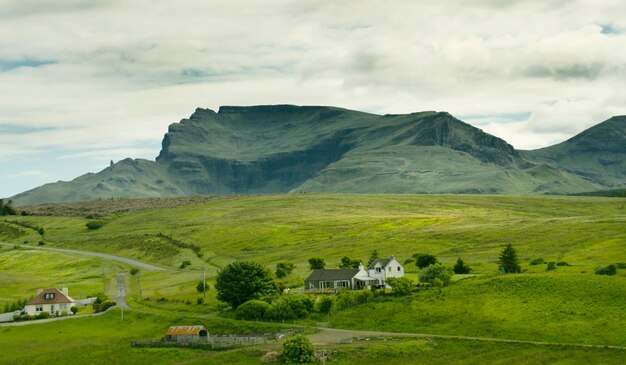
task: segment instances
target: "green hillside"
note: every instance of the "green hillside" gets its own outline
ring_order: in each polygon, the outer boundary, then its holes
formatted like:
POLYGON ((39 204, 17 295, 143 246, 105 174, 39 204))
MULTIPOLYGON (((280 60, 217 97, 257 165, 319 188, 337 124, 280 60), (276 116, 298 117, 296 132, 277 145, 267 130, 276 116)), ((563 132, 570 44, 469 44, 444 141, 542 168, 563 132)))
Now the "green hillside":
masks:
MULTIPOLYGON (((40 363, 46 361, 105 363, 216 363, 257 364, 265 352, 280 349, 280 342, 223 352, 185 349, 131 349, 129 341, 158 338, 169 325, 202 323, 213 332, 266 331, 277 324, 231 320, 232 312, 219 305, 213 284, 218 269, 235 260, 254 260, 273 270, 277 262, 288 261, 296 264, 295 272, 282 281, 286 286, 299 287, 310 272, 307 261, 310 257, 324 257, 328 268, 337 268, 342 256, 366 260, 375 248, 382 256, 394 255, 402 262, 416 252, 434 253, 448 267, 460 256, 473 268, 473 275, 458 275, 450 287, 418 291, 407 297, 377 296, 363 304, 340 308, 330 316, 317 314, 294 325, 325 323, 338 328, 445 335, 490 337, 502 339, 572 344, 559 346, 443 338, 405 339, 366 338, 351 345, 317 346, 333 351, 336 364, 373 364, 391 356, 400 363, 428 362, 457 364, 513 362, 544 364, 623 363, 626 350, 580 347, 575 344, 626 346, 622 322, 626 299, 626 270, 620 268, 615 276, 594 275, 595 267, 626 262, 626 199, 595 197, 454 195, 383 195, 293 194, 180 199, 107 200, 23 208, 28 212, 55 214, 0 217, 0 241, 14 242, 18 248, 0 245, 0 302, 8 303, 29 295, 40 284, 66 283, 79 298, 104 286, 110 295, 115 295, 114 280, 117 271, 129 272, 130 266, 77 255, 38 251, 29 246, 43 240, 46 247, 64 247, 113 253, 179 270, 175 272, 141 271, 140 276, 126 275, 129 305, 143 312, 129 311, 122 323, 118 312, 68 321, 0 329, 0 346, 10 352, 0 363, 40 363), (498 275, 496 260, 504 244, 512 243, 520 255, 523 275, 498 275), (202 267, 206 267, 210 289, 205 302, 198 305, 196 288, 202 267), (548 272, 545 264, 529 265, 535 258, 568 263, 548 272), (95 213, 104 224, 99 230, 88 230, 85 225, 95 213), (190 265, 180 270, 181 262, 190 261, 190 265)), ((407 277, 416 280, 416 266, 407 263, 407 277)))
POLYGON ((556 145, 533 151, 525 151, 521 154, 528 159, 540 163, 544 163, 559 167, 569 172, 606 187, 615 188, 626 188, 626 116, 616 116, 588 129, 566 141, 556 145))
MULTIPOLYGON (((187 258, 196 268, 204 263, 215 269, 237 259, 256 259, 269 264, 284 259, 298 264, 297 273, 308 273, 306 261, 313 256, 325 257, 329 265, 337 265, 343 255, 365 260, 374 249, 388 255, 394 254, 403 260, 420 251, 436 253, 444 262, 452 262, 461 255, 480 272, 493 272, 496 268, 495 259, 503 244, 512 243, 517 246, 523 259, 528 260, 537 257, 568 262, 576 268, 563 268, 572 271, 592 270, 597 266, 614 262, 626 262, 624 251, 626 211, 624 199, 618 198, 564 197, 522 197, 455 195, 362 195, 294 194, 229 197, 197 202, 189 199, 189 204, 157 209, 143 208, 129 212, 114 212, 104 219, 105 225, 97 230, 88 230, 84 224, 90 220, 83 216, 31 216, 5 217, 0 220, 0 239, 11 242, 36 241, 39 234, 29 227, 44 227, 46 244, 116 253, 175 268, 187 258)), ((121 206, 118 201, 87 202, 88 211, 94 211, 94 204, 121 206)), ((77 204, 70 214, 82 214, 77 204)))
POLYGON ((224 106, 217 112, 207 109, 197 109, 189 118, 171 125, 162 142, 162 149, 155 161, 125 159, 95 174, 90 173, 71 181, 48 184, 11 197, 17 205, 112 198, 117 197, 127 198, 303 192, 372 193, 399 193, 560 194, 576 193, 620 187, 624 180, 625 140, 623 117, 613 118, 559 145, 536 151, 517 151, 505 141, 463 122, 444 112, 425 112, 400 115, 378 115, 332 107, 277 105, 244 107, 224 106))

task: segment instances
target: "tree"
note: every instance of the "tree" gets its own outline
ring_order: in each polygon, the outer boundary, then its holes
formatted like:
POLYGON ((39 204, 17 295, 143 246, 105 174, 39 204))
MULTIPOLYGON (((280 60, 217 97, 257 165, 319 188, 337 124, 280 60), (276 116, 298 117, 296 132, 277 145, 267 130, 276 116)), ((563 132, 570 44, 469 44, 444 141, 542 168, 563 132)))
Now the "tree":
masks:
POLYGON ((357 259, 353 260, 346 256, 345 256, 341 259, 341 263, 339 267, 345 269, 353 268, 357 268, 361 265, 361 261, 357 259))
POLYGON ((217 274, 215 285, 215 289, 218 291, 217 296, 218 299, 229 304, 234 308, 251 299, 257 299, 264 295, 272 293, 276 291, 276 287, 271 277, 271 272, 258 263, 247 261, 237 261, 228 265, 217 274))
POLYGON ((204 293, 205 291, 205 289, 209 291, 210 285, 203 280, 200 280, 196 286, 196 289, 198 293, 204 293))
POLYGON ((373 262, 379 258, 379 254, 377 250, 375 249, 371 254, 368 261, 368 266, 372 264, 373 262))
POLYGON ((461 258, 458 258, 457 262, 453 268, 454 273, 457 274, 469 274, 471 270, 470 266, 464 262, 461 258))
POLYGON ((12 200, 9 200, 5 205, 1 199, 0 200, 2 202, 0 211, 0 215, 17 215, 17 211, 14 209, 12 200))
POLYGON ((308 363, 314 361, 314 348, 309 338, 303 335, 296 335, 286 340, 283 344, 283 352, 286 363, 308 363))
POLYGON ((283 278, 291 274, 294 268, 295 268, 295 264, 288 262, 279 262, 281 263, 277 263, 276 268, 275 274, 277 278, 283 278))
POLYGON ((416 266, 420 269, 422 269, 430 265, 435 265, 438 261, 436 257, 434 255, 425 253, 416 253, 411 257, 415 258, 416 266))
POLYGON ((308 260, 310 267, 311 270, 318 269, 324 269, 325 267, 325 262, 323 258, 311 258, 308 260))
POLYGON ((393 278, 387 278, 386 283, 392 287, 393 293, 399 296, 405 296, 410 294, 413 287, 413 282, 409 279, 404 277, 398 278, 393 278))
POLYGON ((440 280, 443 286, 449 285, 452 277, 452 270, 443 266, 439 263, 435 263, 437 264, 430 265, 424 269, 419 273, 419 279, 421 282, 425 282, 435 285, 437 280, 440 280))
POLYGON ((518 260, 517 253, 512 244, 507 244, 502 251, 497 262, 500 269, 504 271, 504 273, 517 273, 521 272, 521 267, 518 260))

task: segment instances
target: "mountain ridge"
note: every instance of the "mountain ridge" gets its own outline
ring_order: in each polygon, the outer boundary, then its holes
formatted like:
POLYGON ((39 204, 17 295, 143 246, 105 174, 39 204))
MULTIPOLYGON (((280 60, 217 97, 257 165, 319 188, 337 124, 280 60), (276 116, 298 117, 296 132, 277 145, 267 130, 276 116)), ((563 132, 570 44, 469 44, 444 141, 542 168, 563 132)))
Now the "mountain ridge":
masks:
POLYGON ((573 193, 622 187, 626 171, 623 165, 625 151, 620 151, 626 140, 626 133, 622 128, 626 117, 618 116, 599 124, 560 144, 535 151, 519 151, 502 139, 487 133, 444 112, 429 111, 406 114, 392 114, 380 115, 334 107, 282 105, 263 105, 259 106, 222 106, 216 111, 198 107, 189 118, 170 124, 162 142, 162 149, 154 161, 124 159, 97 173, 85 174, 71 181, 47 184, 11 197, 17 205, 121 197, 145 197, 195 195, 221 195, 318 191, 345 193, 478 193, 501 194, 550 194, 573 193), (579 160, 561 157, 563 153, 576 153, 582 156, 579 160), (600 140, 602 134, 611 134, 610 146, 600 140))

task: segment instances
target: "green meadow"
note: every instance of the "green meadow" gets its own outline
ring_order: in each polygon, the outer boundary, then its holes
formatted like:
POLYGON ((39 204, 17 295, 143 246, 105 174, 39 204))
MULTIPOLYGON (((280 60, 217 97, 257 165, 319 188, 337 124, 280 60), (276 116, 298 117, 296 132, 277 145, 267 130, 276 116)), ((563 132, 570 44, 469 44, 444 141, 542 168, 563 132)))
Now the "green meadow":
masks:
MULTIPOLYGON (((626 269, 620 269, 615 276, 593 275, 596 267, 626 261, 626 199, 598 197, 528 197, 449 195, 361 195, 295 194, 229 197, 151 208, 148 203, 130 210, 109 210, 100 229, 87 230, 88 219, 79 208, 49 216, 31 215, 0 218, 0 241, 14 243, 16 247, 0 246, 0 304, 32 296, 38 287, 67 285, 77 299, 100 290, 115 296, 114 279, 116 272, 127 271, 128 303, 142 312, 129 314, 127 322, 113 326, 116 314, 8 329, 0 326, 0 347, 20 348, 44 328, 72 346, 75 363, 81 363, 91 353, 95 363, 256 363, 267 348, 249 348, 211 353, 178 349, 131 349, 127 343, 133 339, 158 338, 167 326, 201 320, 213 329, 233 330, 241 326, 273 326, 269 324, 231 321, 226 307, 217 301, 213 283, 218 269, 235 260, 255 260, 274 270, 276 262, 287 261, 297 264, 294 272, 283 281, 284 285, 299 287, 309 272, 307 260, 312 257, 324 257, 328 268, 337 268, 343 255, 366 261, 375 248, 382 257, 394 255, 402 262, 416 252, 429 252, 451 267, 459 256, 473 268, 473 276, 457 276, 453 285, 441 289, 420 290, 408 297, 379 296, 366 303, 314 319, 338 328, 381 331, 470 336, 559 343, 626 346, 623 317, 626 312, 626 269), (93 257, 36 250, 30 247, 41 241, 47 247, 61 247, 103 252, 137 259, 176 270, 170 273, 141 269, 137 275, 130 275, 131 266, 93 257), (524 273, 517 275, 498 275, 496 260, 503 246, 509 242, 517 249, 524 273), (195 290, 204 267, 210 288, 203 303, 197 301, 202 295, 195 290), (529 265, 531 259, 568 263, 548 272, 546 264, 529 265)), ((545 346, 509 343, 491 343, 440 338, 362 342, 335 348, 334 364, 372 364, 390 356, 398 363, 531 363, 535 364, 624 363, 626 351, 568 346, 545 346)), ((15 352, 7 363, 35 363, 45 353, 58 360, 67 352, 45 337, 28 343, 28 351, 15 352)), ((417 280, 417 270, 412 263, 406 265, 409 279, 417 280)), ((90 211, 99 204, 106 210, 108 200, 88 203, 90 211)), ((111 205, 124 206, 118 200, 111 205)))

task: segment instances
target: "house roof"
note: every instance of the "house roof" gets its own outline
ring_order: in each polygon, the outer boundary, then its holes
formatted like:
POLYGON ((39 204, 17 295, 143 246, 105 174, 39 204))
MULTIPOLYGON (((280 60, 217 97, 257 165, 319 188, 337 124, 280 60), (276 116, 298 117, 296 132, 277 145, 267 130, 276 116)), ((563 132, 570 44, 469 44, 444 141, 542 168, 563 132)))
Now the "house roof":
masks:
POLYGON ((374 269, 377 264, 381 264, 379 265, 384 268, 385 267, 395 258, 393 257, 388 257, 390 258, 381 259, 377 259, 372 262, 368 267, 368 270, 373 269, 374 269))
POLYGON ((359 273, 360 269, 315 269, 309 276, 305 281, 322 281, 345 280, 350 280, 354 277, 359 273))
POLYGON ((71 297, 67 296, 61 291, 55 288, 49 288, 42 291, 42 292, 37 294, 32 300, 27 303, 27 305, 48 304, 56 304, 71 303, 75 301, 71 297), (52 293, 54 294, 52 299, 46 299, 45 296, 46 293, 52 293))
POLYGON ((198 335, 202 330, 206 331, 206 328, 203 326, 172 326, 166 331, 165 335, 198 335))

